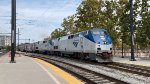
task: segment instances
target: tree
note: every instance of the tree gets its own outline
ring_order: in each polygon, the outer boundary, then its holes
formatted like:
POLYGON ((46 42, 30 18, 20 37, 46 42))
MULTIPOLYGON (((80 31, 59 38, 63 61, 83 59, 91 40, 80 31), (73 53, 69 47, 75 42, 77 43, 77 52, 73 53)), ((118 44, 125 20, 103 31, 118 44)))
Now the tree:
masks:
POLYGON ((134 35, 135 41, 134 43, 137 45, 139 45, 138 40, 139 40, 139 36, 138 29, 142 28, 141 27, 141 20, 139 19, 141 10, 139 10, 141 7, 141 0, 135 0, 134 4, 132 5, 134 6, 133 11, 134 17, 133 18, 134 24, 133 29, 134 27, 134 31, 135 37, 134 35))
POLYGON ((101 17, 102 21, 103 19, 103 24, 105 25, 102 25, 103 27, 104 28, 108 31, 111 36, 113 41, 113 45, 115 46, 119 45, 118 32, 119 31, 117 27, 117 23, 118 19, 116 11, 117 9, 117 5, 118 5, 116 1, 111 0, 109 1, 105 1, 103 5, 103 9, 104 8, 102 12, 101 12, 104 17, 101 17))
POLYGON ((75 24, 75 15, 71 15, 73 16, 68 16, 68 17, 63 19, 62 27, 63 27, 65 32, 68 34, 72 34, 77 32, 77 30, 75 24))
MULTIPOLYGON (((107 30, 112 38, 114 47, 115 46, 118 46, 120 42, 119 41, 122 33, 123 37, 123 43, 127 45, 131 44, 130 43, 130 31, 129 26, 130 22, 129 15, 129 0, 83 0, 77 9, 77 11, 74 15, 70 16, 69 16, 63 20, 62 27, 65 29, 57 29, 51 34, 52 38, 56 38, 67 34, 71 34, 82 31, 87 30, 93 28, 103 28, 107 30)), ((136 44, 140 45, 142 47, 146 47, 150 46, 150 33, 149 35, 150 29, 150 23, 149 25, 150 19, 150 5, 148 2, 149 0, 135 0, 133 4, 134 8, 133 13, 134 11, 134 20, 133 18, 134 24, 134 31, 136 44)))
POLYGON ((137 29, 138 33, 137 32, 138 35, 137 42, 140 46, 141 47, 149 47, 150 45, 150 33, 149 35, 150 31, 149 29, 150 27, 150 23, 149 25, 150 19, 150 9, 149 11, 150 7, 150 3, 149 5, 148 2, 150 0, 142 0, 141 7, 141 13, 140 11, 141 21, 140 26, 138 30, 137 29))
POLYGON ((55 29, 51 34, 51 39, 57 38, 63 36, 67 35, 67 34, 63 29, 59 28, 57 29, 55 29))
POLYGON ((119 37, 123 36, 122 37, 123 39, 122 40, 124 44, 129 45, 130 41, 129 42, 130 37, 130 33, 129 24, 130 24, 129 19, 129 7, 128 0, 119 0, 118 3, 117 7, 118 5, 116 12, 117 10, 116 14, 117 12, 117 19, 118 19, 117 23, 118 21, 117 26, 119 29, 119 34, 120 36, 119 37))
POLYGON ((87 30, 94 27, 99 27, 99 23, 100 25, 99 20, 99 13, 98 12, 99 8, 99 4, 98 0, 86 0, 82 1, 82 2, 77 9, 77 15, 76 13, 77 19, 75 22, 76 22, 76 27, 78 28, 78 32, 79 31, 87 30))
POLYGON ((88 30, 89 29, 94 27, 94 28, 98 27, 99 28, 105 28, 110 34, 112 36, 113 44, 116 45, 118 44, 117 33, 118 35, 116 28, 117 20, 115 12, 117 7, 117 2, 112 0, 108 1, 98 0, 84 0, 86 1, 82 1, 82 2, 77 9, 77 14, 75 15, 77 15, 76 26, 78 29, 78 31, 88 30))

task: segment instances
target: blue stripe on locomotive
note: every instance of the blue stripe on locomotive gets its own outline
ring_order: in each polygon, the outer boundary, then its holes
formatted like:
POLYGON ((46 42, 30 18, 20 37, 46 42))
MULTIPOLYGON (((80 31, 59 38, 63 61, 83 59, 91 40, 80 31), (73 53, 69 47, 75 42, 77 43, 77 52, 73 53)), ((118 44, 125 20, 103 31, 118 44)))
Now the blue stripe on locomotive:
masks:
POLYGON ((102 44, 106 43, 107 44, 112 44, 112 41, 110 36, 105 29, 101 29, 97 28, 95 29, 91 29, 86 31, 89 33, 85 34, 86 32, 79 33, 81 34, 86 38, 95 43, 102 44), (96 34, 91 33, 94 32, 101 32, 99 33, 104 32, 106 33, 104 35, 96 34))

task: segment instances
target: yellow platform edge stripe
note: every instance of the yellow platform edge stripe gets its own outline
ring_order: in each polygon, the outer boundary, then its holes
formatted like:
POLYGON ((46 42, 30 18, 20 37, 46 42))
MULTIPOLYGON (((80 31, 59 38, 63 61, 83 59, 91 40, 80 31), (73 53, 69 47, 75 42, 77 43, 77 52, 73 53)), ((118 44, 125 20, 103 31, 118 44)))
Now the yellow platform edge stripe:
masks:
POLYGON ((69 84, 85 84, 82 82, 80 82, 82 81, 76 78, 70 74, 55 66, 54 65, 40 59, 36 58, 33 59, 47 66, 55 72, 61 77, 67 81, 68 83, 69 84))

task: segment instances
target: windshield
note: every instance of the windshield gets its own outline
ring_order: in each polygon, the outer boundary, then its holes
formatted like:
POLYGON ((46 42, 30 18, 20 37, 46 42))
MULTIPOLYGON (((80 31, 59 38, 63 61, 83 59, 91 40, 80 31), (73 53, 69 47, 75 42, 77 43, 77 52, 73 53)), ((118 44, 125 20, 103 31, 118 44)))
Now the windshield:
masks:
POLYGON ((93 31, 92 34, 94 35, 98 35, 102 36, 107 35, 107 32, 105 31, 93 31))

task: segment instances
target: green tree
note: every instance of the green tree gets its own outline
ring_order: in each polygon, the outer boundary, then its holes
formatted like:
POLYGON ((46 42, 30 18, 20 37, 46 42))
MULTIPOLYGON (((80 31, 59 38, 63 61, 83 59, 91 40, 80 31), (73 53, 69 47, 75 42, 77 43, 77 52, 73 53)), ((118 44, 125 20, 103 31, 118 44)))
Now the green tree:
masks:
POLYGON ((108 31, 111 36, 113 41, 113 45, 115 46, 119 45, 118 32, 119 31, 117 27, 117 23, 118 19, 116 11, 117 9, 117 5, 118 5, 116 1, 111 0, 109 1, 105 1, 103 5, 104 5, 103 8, 104 8, 102 12, 102 13, 104 17, 101 17, 102 20, 103 18, 103 24, 106 24, 101 26, 103 26, 103 28, 104 28, 108 31))
POLYGON ((150 9, 149 11, 150 7, 150 4, 147 2, 150 1, 150 0, 142 0, 141 7, 141 13, 140 11, 141 21, 140 26, 137 31, 138 31, 137 36, 138 34, 137 38, 138 36, 137 41, 137 42, 140 46, 141 47, 149 47, 150 45, 150 33, 149 35, 150 31, 150 28, 149 30, 150 26, 150 9))
POLYGON ((76 22, 76 26, 78 29, 78 31, 81 31, 89 29, 93 27, 99 27, 99 13, 98 12, 99 8, 99 4, 98 0, 86 0, 82 1, 82 2, 77 9, 77 15, 76 13, 77 19, 75 22, 76 22))
POLYGON ((59 28, 57 29, 55 29, 51 34, 51 39, 57 38, 63 36, 67 35, 67 34, 63 29, 59 28))
POLYGON ((117 2, 112 0, 108 1, 98 0, 84 0, 86 1, 82 1, 82 2, 77 9, 77 20, 74 22, 76 22, 76 26, 78 29, 78 31, 81 31, 89 29, 95 27, 105 28, 109 32, 112 37, 114 45, 117 45, 118 43, 117 34, 118 34, 116 30, 116 28, 117 20, 115 11, 117 7, 117 2))
POLYGON ((63 27, 65 32, 68 34, 72 34, 77 32, 75 24, 75 15, 71 15, 73 16, 68 16, 68 17, 63 19, 62 27, 63 27))
POLYGON ((119 30, 119 33, 120 37, 119 35, 120 39, 122 35, 123 40, 122 40, 124 44, 129 45, 130 41, 129 42, 130 37, 130 33, 129 24, 130 23, 129 20, 129 7, 128 0, 119 0, 118 3, 117 7, 118 5, 116 12, 117 10, 116 14, 117 12, 117 19, 118 19, 117 23, 118 21, 117 26, 119 30))
MULTIPOLYGON (((129 13, 129 0, 83 0, 77 9, 77 13, 71 16, 69 16, 63 20, 62 27, 65 29, 56 29, 56 30, 52 32, 51 36, 52 38, 56 38, 67 34, 72 34, 80 31, 87 30, 94 27, 95 28, 97 27, 104 28, 108 31, 112 38, 114 47, 115 46, 118 46, 120 42, 119 41, 122 33, 123 37, 123 43, 127 45, 131 44, 130 43, 130 31, 129 24, 130 26, 129 13)), ((149 25, 150 19, 150 7, 148 1, 150 1, 150 0, 135 0, 133 5, 134 11, 134 29, 135 39, 136 43, 141 46, 146 47, 150 46, 150 33, 149 35, 150 29, 150 23, 149 25)))

